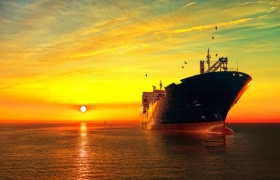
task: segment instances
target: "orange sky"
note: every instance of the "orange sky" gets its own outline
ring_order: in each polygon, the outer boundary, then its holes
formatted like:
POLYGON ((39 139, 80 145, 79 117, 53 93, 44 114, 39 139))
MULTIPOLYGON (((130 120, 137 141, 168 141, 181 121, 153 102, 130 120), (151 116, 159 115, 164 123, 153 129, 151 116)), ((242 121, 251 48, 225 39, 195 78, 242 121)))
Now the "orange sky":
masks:
POLYGON ((151 91, 154 84, 158 86, 160 79, 165 87, 173 82, 177 83, 182 79, 199 73, 199 60, 204 59, 209 46, 213 62, 218 59, 213 54, 229 57, 229 68, 236 69, 238 60, 238 69, 252 76, 253 82, 251 86, 228 114, 227 122, 280 122, 280 34, 280 1, 236 1, 232 2, 202 1, 151 1, 153 2, 123 0, 109 3, 105 1, 60 1, 28 0, 24 1, 16 0, 0 2, 0 116, 1 122, 28 122, 101 121, 105 120, 117 122, 134 120, 139 121, 139 108, 143 91, 151 91), (87 113, 82 113, 78 110, 81 105, 86 105, 88 109, 87 113), (185 60, 189 63, 183 70, 181 67, 185 60), (218 25, 218 30, 213 29, 218 25))

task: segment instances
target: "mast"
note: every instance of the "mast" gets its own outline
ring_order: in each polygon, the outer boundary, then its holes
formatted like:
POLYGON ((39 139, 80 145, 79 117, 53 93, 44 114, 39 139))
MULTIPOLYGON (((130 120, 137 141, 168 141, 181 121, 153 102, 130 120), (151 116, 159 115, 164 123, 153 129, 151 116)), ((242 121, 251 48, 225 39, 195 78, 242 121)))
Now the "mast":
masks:
POLYGON ((222 69, 225 71, 229 70, 228 69, 227 64, 228 64, 228 60, 227 57, 225 57, 219 58, 217 62, 215 62, 211 67, 210 64, 210 60, 211 56, 209 51, 209 47, 208 49, 206 59, 207 59, 206 62, 208 64, 208 68, 207 71, 204 71, 204 61, 201 60, 200 63, 200 74, 212 72, 215 72, 220 68, 221 71, 222 69))
POLYGON ((209 46, 208 48, 208 52, 206 57, 207 59, 207 61, 206 61, 208 65, 208 70, 210 67, 210 61, 211 55, 209 53, 209 46))

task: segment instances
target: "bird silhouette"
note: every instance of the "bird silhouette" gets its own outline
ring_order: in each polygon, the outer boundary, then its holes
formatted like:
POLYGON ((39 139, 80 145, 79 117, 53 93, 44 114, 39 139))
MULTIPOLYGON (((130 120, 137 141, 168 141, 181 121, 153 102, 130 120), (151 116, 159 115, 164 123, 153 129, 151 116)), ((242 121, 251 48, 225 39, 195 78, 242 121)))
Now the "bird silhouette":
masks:
POLYGON ((147 73, 145 76, 147 77, 147 73))
POLYGON ((213 39, 214 39, 213 35, 212 38, 213 39))
POLYGON ((217 27, 214 28, 217 30, 217 27))
POLYGON ((186 63, 188 62, 184 61, 185 64, 188 64, 186 63))
POLYGON ((184 66, 181 67, 184 68, 184 66))
POLYGON ((219 54, 216 54, 216 58, 217 56, 219 54))

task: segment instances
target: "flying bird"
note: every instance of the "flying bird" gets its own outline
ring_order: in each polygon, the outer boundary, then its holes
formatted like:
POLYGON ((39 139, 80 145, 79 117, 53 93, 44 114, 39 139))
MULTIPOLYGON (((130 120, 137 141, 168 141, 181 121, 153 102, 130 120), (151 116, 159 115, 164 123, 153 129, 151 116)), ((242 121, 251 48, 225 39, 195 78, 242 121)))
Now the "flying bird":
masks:
POLYGON ((214 28, 217 30, 217 27, 214 28))
POLYGON ((147 73, 145 76, 147 77, 147 73))
POLYGON ((184 66, 181 67, 184 68, 184 66))
POLYGON ((219 54, 216 54, 216 58, 217 56, 219 54))
POLYGON ((213 39, 214 39, 213 35, 212 38, 213 39))
POLYGON ((188 62, 184 61, 185 64, 188 64, 186 63, 188 62))

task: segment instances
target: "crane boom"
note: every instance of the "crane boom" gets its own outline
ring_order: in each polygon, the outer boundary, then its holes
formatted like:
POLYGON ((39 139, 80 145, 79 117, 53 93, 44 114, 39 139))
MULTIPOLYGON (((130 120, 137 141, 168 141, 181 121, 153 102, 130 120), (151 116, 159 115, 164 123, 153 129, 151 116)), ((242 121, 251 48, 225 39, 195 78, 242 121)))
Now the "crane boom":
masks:
POLYGON ((228 58, 226 57, 219 58, 218 61, 216 61, 211 67, 210 64, 210 59, 211 57, 209 53, 209 47, 208 49, 208 53, 206 57, 207 59, 208 68, 207 71, 204 72, 204 61, 200 61, 200 74, 212 72, 216 72, 220 67, 220 70, 227 71, 228 69, 227 65, 228 63, 228 58))

